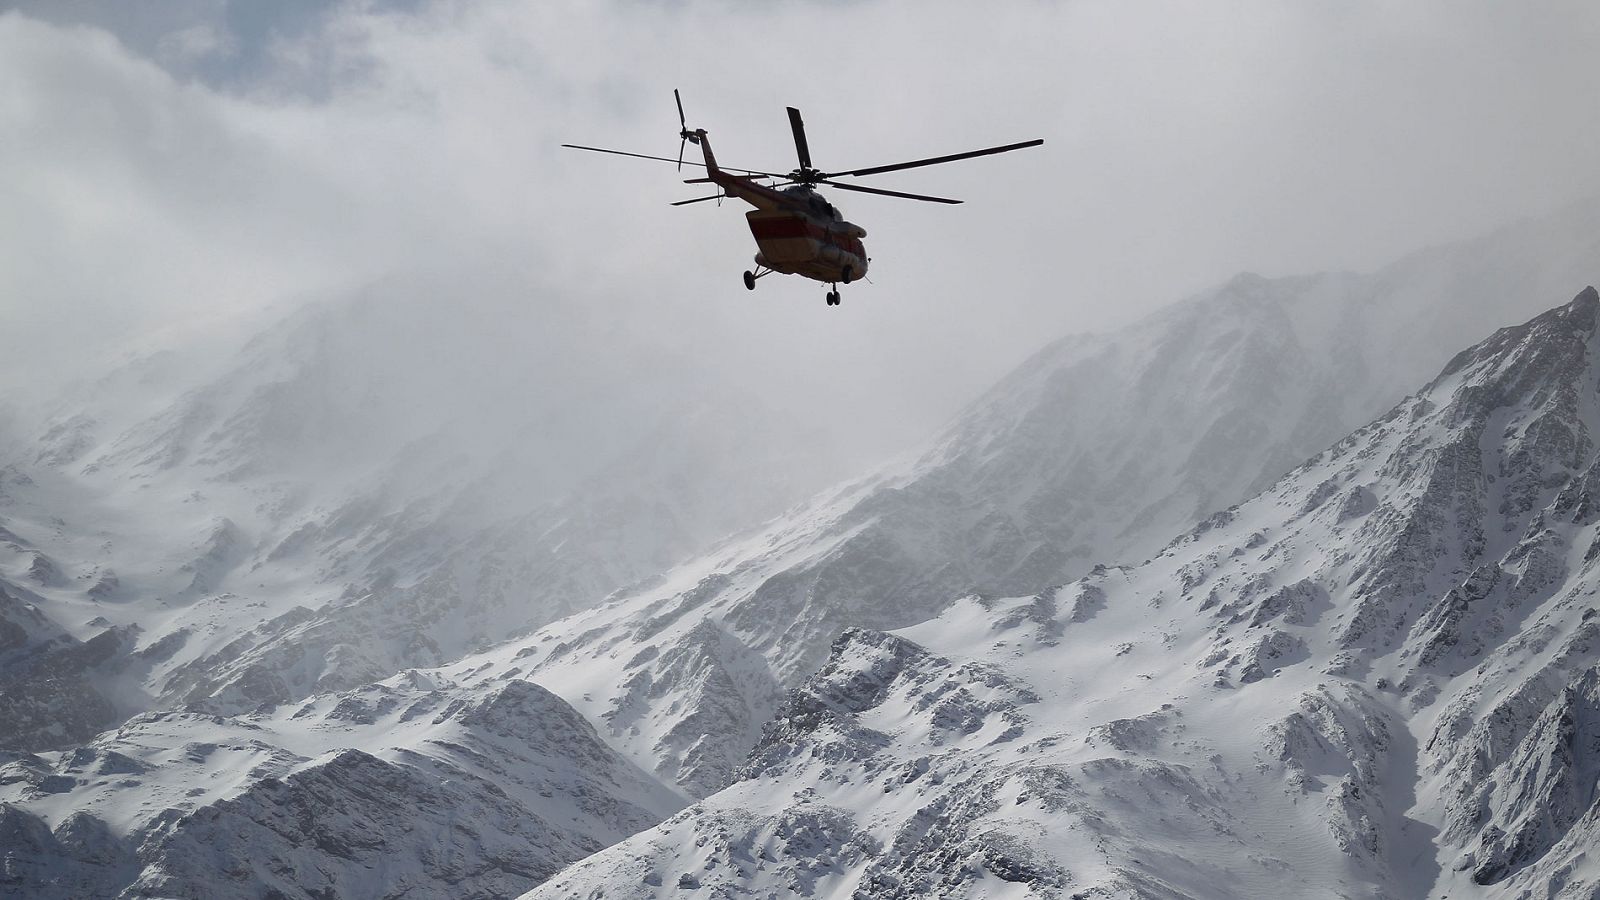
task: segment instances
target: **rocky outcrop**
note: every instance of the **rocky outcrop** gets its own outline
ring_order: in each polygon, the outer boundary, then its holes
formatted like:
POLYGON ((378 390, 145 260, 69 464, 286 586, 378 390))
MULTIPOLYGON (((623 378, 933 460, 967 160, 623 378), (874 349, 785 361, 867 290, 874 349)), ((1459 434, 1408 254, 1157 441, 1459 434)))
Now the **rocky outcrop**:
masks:
POLYGON ((1473 881, 1483 885, 1496 884, 1539 862, 1558 844, 1569 841, 1580 846, 1600 835, 1600 669, 1590 668, 1569 685, 1543 711, 1507 759, 1494 769, 1489 781, 1476 785, 1478 824, 1476 840, 1464 859, 1470 863, 1473 881))
POLYGON ((132 641, 126 631, 106 630, 86 641, 78 641, 42 614, 34 603, 25 602, 0 583, 0 748, 16 750, 39 750, 65 747, 86 740, 120 720, 120 710, 102 691, 103 684, 119 675, 118 657, 132 641))

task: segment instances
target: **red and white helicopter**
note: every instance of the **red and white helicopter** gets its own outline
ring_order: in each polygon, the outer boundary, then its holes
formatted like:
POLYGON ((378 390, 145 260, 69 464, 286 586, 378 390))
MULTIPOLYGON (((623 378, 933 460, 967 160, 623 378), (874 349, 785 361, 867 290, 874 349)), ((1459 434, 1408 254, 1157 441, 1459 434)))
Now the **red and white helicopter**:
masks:
MULTIPOLYGON (((759 278, 771 273, 796 274, 831 285, 826 300, 830 306, 841 303, 837 286, 866 276, 870 262, 861 239, 867 235, 865 229, 850 222, 814 188, 825 183, 837 189, 953 205, 962 201, 836 182, 835 178, 854 178, 996 154, 1044 144, 1040 139, 943 156, 836 172, 823 172, 813 167, 800 111, 787 107, 800 167, 786 174, 719 166, 704 129, 688 130, 678 90, 673 91, 680 116, 680 153, 676 161, 681 171, 685 144, 694 143, 703 150, 704 165, 706 177, 685 180, 690 184, 709 183, 719 186, 719 194, 676 202, 674 206, 732 197, 748 202, 756 208, 745 214, 758 248, 755 270, 743 272, 744 286, 753 291, 759 278), (779 179, 776 184, 762 184, 759 179, 779 179)), ((670 158, 563 143, 568 148, 670 162, 670 158)))

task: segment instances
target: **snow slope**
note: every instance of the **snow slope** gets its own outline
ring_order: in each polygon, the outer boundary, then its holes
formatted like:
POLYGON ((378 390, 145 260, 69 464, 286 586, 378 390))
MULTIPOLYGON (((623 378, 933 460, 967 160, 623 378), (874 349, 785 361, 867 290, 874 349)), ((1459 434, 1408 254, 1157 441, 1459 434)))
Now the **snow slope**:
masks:
POLYGON ((857 627, 839 636, 824 667, 786 700, 732 785, 657 826, 564 871, 527 898, 683 896, 1028 897, 1594 897, 1600 890, 1600 666, 1600 294, 1590 287, 1574 300, 1457 355, 1429 385, 1243 504, 1211 517, 1139 567, 1105 568, 1030 597, 965 597, 932 620, 892 634, 857 627))

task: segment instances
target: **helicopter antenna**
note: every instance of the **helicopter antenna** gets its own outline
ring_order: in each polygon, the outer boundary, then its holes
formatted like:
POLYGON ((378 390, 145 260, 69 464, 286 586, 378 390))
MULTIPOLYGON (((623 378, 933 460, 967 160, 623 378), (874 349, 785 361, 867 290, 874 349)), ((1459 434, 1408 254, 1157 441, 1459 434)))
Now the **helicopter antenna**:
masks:
POLYGON ((681 171, 685 146, 689 142, 699 144, 700 140, 697 134, 687 129, 686 120, 678 89, 674 89, 674 96, 680 118, 680 149, 677 162, 679 171, 681 171))

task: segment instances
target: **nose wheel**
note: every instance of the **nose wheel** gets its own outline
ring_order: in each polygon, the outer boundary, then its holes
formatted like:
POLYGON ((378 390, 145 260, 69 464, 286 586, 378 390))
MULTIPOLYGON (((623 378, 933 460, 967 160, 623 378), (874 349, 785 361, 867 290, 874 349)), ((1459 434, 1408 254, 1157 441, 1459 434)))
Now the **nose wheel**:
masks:
POLYGON ((757 280, 767 275, 771 274, 774 270, 765 267, 758 263, 757 268, 753 271, 746 271, 742 273, 743 282, 747 290, 755 290, 757 280))
POLYGON ((826 296, 826 303, 831 306, 838 306, 841 302, 841 298, 839 293, 836 289, 829 292, 826 296))

